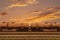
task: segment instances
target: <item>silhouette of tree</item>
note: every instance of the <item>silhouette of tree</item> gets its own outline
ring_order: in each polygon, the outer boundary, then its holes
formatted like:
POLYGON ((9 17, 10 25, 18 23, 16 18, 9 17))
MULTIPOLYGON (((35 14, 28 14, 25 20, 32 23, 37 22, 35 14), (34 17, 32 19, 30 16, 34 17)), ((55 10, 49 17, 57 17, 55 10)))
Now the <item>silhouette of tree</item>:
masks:
POLYGON ((2 22, 4 24, 7 22, 2 22))
POLYGON ((56 22, 53 23, 56 24, 56 22))
POLYGON ((11 22, 13 24, 16 22, 11 22))
POLYGON ((4 16, 8 14, 6 12, 2 12, 1 15, 4 16))
POLYGON ((45 22, 46 25, 48 22, 45 22))

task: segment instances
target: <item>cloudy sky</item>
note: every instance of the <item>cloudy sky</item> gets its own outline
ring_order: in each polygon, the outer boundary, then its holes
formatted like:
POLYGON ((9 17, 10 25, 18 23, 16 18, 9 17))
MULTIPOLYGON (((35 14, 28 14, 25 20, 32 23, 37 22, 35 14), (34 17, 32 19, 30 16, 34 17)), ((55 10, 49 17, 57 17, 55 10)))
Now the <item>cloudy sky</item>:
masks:
POLYGON ((0 22, 5 21, 10 22, 14 22, 12 21, 17 22, 26 22, 31 23, 34 22, 32 23, 39 22, 44 22, 49 21, 49 22, 53 21, 60 22, 60 0, 0 0, 0 18, 0 22), (4 14, 4 12, 8 14, 4 15, 1 15, 3 12, 4 14))

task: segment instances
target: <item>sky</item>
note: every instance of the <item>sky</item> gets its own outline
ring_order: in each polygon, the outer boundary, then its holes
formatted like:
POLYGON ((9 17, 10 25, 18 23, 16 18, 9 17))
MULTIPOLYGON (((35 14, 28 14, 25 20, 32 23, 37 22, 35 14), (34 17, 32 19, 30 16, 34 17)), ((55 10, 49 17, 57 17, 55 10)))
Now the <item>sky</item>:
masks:
POLYGON ((60 0, 0 0, 0 18, 0 22, 6 21, 7 22, 16 22, 21 23, 19 22, 27 23, 25 22, 30 23, 38 23, 43 22, 41 23, 49 21, 47 22, 60 22, 60 0), (3 13, 8 13, 5 15, 1 15, 3 13))

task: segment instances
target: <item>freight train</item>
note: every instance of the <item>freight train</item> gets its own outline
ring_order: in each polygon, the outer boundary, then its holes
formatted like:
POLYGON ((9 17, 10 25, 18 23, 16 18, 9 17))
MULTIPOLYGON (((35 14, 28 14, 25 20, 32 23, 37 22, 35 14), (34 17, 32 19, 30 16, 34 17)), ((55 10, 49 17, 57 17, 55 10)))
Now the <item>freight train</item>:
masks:
POLYGON ((21 23, 9 22, 0 22, 0 31, 11 31, 24 32, 37 32, 50 31, 60 31, 60 23, 55 22, 51 22, 39 23, 30 23, 32 24, 25 23, 21 23))

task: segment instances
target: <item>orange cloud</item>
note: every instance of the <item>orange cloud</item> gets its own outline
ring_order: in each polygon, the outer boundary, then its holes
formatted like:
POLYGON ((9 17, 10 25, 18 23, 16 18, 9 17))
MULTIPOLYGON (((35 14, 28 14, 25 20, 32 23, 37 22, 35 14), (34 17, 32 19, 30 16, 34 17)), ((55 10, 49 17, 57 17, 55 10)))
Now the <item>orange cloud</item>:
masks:
MULTIPOLYGON (((41 12, 40 15, 35 16, 25 19, 22 22, 24 22, 24 23, 37 23, 38 22, 46 21, 46 20, 54 20, 54 19, 59 19, 60 18, 60 16, 56 16, 60 14, 60 10, 56 10, 56 11, 54 11, 52 10, 53 8, 47 10, 47 11, 44 12, 44 11, 41 12), (59 14, 56 14, 59 13, 59 14), (49 11, 48 11, 49 10, 49 11)), ((36 11, 32 13, 35 13, 36 12, 37 13, 41 11, 36 11)), ((21 22, 21 21, 16 20, 16 23, 17 21, 19 22, 21 22)))
POLYGON ((26 0, 27 5, 28 4, 32 4, 37 3, 36 0, 26 0))
POLYGON ((18 7, 29 6, 26 4, 22 4, 16 3, 18 4, 13 4, 7 7, 9 8, 6 9, 14 7, 18 7))
POLYGON ((9 9, 7 8, 18 7, 23 7, 28 6, 32 4, 36 4, 37 2, 37 0, 24 0, 24 2, 21 1, 23 0, 20 1, 16 0, 18 1, 14 0, 14 2, 6 8, 9 9), (16 3, 15 4, 15 2, 16 2, 16 3))
POLYGON ((44 16, 40 17, 36 17, 28 19, 27 18, 25 22, 29 23, 33 23, 40 22, 47 20, 52 20, 58 18, 58 17, 53 14, 51 14, 44 16))
POLYGON ((48 20, 59 19, 60 17, 59 15, 59 17, 55 15, 58 13, 60 14, 60 10, 54 7, 52 8, 48 8, 44 10, 43 8, 43 11, 35 11, 32 13, 39 13, 41 14, 37 16, 29 19, 26 19, 25 23, 26 22, 31 23, 40 22, 48 20), (57 9, 57 10, 56 11, 56 9, 57 9), (54 10, 55 10, 55 11, 54 12, 54 10))

